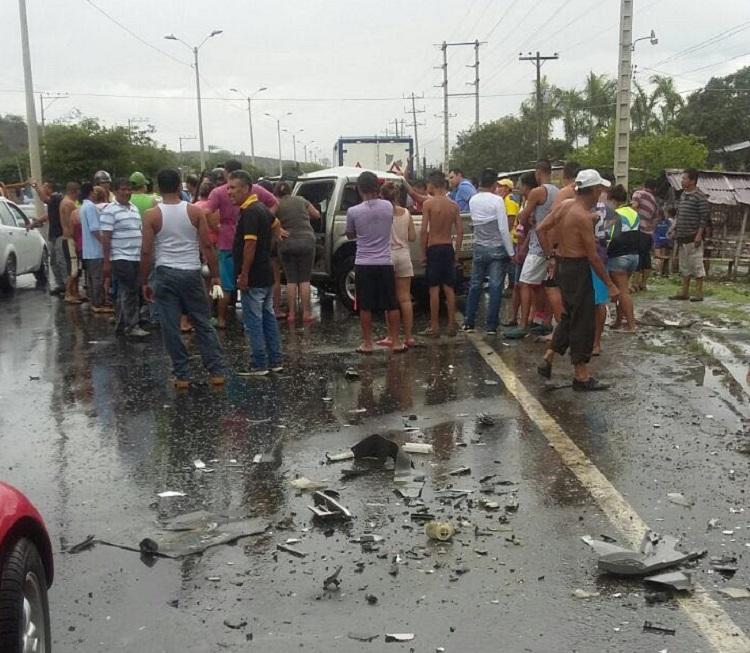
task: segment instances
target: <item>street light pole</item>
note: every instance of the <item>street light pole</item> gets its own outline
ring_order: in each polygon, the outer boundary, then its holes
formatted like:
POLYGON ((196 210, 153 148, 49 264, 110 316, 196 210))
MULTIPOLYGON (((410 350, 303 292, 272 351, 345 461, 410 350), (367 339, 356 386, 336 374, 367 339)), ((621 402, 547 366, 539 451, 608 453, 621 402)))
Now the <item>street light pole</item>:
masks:
POLYGON ((180 168, 182 171, 183 155, 183 147, 182 142, 188 140, 196 140, 196 137, 187 137, 182 136, 178 137, 179 143, 179 158, 180 168))
POLYGON ((292 115, 292 113, 288 112, 279 117, 271 115, 270 113, 266 112, 265 115, 275 120, 277 124, 278 152, 279 175, 283 176, 282 148, 281 135, 281 126, 280 128, 281 118, 283 118, 292 115))
POLYGON ((210 34, 206 36, 200 44, 196 46, 191 46, 187 43, 173 34, 164 35, 164 39, 178 41, 182 43, 193 52, 196 83, 197 104, 198 114, 199 140, 200 154, 200 162, 201 170, 205 170, 206 164, 204 142, 201 95, 200 84, 199 61, 198 54, 199 50, 207 40, 222 33, 222 30, 213 30, 210 34))
POLYGON ((293 158, 295 165, 297 164, 296 143, 296 135, 304 132, 304 128, 297 130, 283 130, 292 136, 293 146, 293 158))
MULTIPOLYGON (((19 0, 20 25, 25 88, 26 112, 30 167, 31 176, 40 183, 42 179, 41 160, 40 154, 38 129, 36 118, 28 32, 26 5, 25 0, 19 0)), ((38 216, 43 215, 44 207, 38 194, 34 194, 36 211, 38 216)))
MULTIPOLYGON (((255 167, 255 162, 254 139, 252 116, 252 98, 259 93, 268 90, 267 87, 260 87, 255 93, 246 96, 248 111, 249 128, 250 138, 251 163, 254 169, 255 167)), ((239 90, 235 88, 231 88, 230 91, 240 94, 239 90)))

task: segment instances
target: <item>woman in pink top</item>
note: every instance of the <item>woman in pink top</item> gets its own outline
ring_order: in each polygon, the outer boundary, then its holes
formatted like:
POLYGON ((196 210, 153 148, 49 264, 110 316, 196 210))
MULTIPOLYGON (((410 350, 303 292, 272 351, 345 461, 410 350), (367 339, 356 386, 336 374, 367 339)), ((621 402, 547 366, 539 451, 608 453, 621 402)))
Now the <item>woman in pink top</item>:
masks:
MULTIPOLYGON (((381 186, 380 197, 392 203, 394 207, 394 216, 391 237, 391 249, 396 285, 396 292, 402 318, 405 342, 406 347, 413 347, 417 344, 412 335, 413 323, 413 309, 411 291, 411 283, 414 275, 409 243, 416 241, 416 231, 411 214, 404 206, 406 199, 406 190, 404 186, 396 186, 392 181, 381 186)), ((387 337, 376 343, 381 346, 390 347, 391 339, 387 337)))

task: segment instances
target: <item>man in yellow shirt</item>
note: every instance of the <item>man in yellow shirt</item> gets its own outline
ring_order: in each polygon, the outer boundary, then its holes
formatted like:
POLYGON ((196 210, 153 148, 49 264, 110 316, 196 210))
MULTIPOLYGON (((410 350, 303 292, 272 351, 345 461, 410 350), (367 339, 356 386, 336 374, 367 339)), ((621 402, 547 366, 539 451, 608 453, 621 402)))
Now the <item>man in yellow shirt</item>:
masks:
MULTIPOLYGON (((518 215, 520 212, 520 204, 514 200, 511 194, 514 188, 514 182, 508 178, 503 178, 498 181, 497 186, 497 193, 503 198, 508 219, 510 233, 514 246, 518 246, 518 235, 517 231, 518 219, 518 215)), ((511 294, 517 280, 517 264, 510 262, 508 269, 508 276, 509 282, 506 297, 511 294)))

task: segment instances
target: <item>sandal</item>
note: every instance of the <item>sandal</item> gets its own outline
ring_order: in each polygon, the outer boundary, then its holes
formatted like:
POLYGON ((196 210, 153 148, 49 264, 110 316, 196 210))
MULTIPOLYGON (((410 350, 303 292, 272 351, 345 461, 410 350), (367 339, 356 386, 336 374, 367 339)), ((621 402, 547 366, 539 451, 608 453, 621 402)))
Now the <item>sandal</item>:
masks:
POLYGON ((417 341, 413 338, 412 338, 405 341, 405 345, 410 348, 416 347, 417 345, 417 341))
POLYGON ((392 341, 387 337, 376 342, 376 345, 382 347, 391 347, 392 341))
POLYGON ((407 352, 409 348, 404 344, 402 344, 401 347, 394 348, 390 351, 395 354, 399 354, 407 352))
POLYGON ((356 349, 356 353, 363 355, 371 355, 373 354, 373 350, 369 349, 365 349, 361 346, 356 349))

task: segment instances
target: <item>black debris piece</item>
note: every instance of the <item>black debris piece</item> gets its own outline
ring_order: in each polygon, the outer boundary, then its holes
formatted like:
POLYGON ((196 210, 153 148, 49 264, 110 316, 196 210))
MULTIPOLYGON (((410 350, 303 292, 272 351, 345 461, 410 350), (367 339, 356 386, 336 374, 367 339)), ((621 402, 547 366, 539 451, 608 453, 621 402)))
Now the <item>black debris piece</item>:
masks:
POLYGON ((154 540, 150 538, 144 538, 139 544, 139 548, 141 553, 149 555, 154 555, 158 553, 158 543, 154 540))
POLYGON ((285 544, 278 543, 276 548, 280 551, 288 553, 296 557, 301 558, 307 557, 308 553, 294 548, 285 544))
POLYGON ((353 640, 363 642, 372 642, 380 636, 376 634, 350 633, 348 633, 348 637, 353 640))
POLYGON ((239 629, 244 628, 247 624, 247 620, 243 617, 237 616, 225 618, 223 622, 225 626, 231 629, 239 629))
POLYGON ((395 442, 389 440, 378 434, 374 434, 365 438, 353 446, 351 448, 355 458, 373 458, 381 460, 388 458, 392 458, 398 467, 399 445, 395 442))
POLYGON ((471 474, 471 468, 463 466, 448 472, 448 475, 453 476, 460 476, 467 475, 471 474))
POLYGON ((339 588, 341 581, 339 578, 339 576, 342 570, 342 566, 338 566, 334 573, 329 576, 324 580, 323 585, 323 590, 334 590, 339 588))
POLYGON ((666 635, 670 635, 674 636, 676 633, 676 629, 665 627, 658 624, 655 624, 650 621, 646 620, 643 626, 643 632, 648 632, 666 635))
POLYGON ((76 554, 90 549, 94 547, 97 542, 94 534, 87 536, 83 541, 68 548, 66 553, 72 554, 76 554))
POLYGON ((373 594, 367 594, 366 593, 365 598, 367 600, 368 604, 373 605, 377 604, 378 600, 377 596, 373 594))

